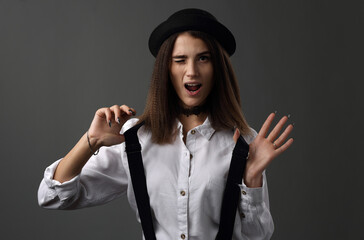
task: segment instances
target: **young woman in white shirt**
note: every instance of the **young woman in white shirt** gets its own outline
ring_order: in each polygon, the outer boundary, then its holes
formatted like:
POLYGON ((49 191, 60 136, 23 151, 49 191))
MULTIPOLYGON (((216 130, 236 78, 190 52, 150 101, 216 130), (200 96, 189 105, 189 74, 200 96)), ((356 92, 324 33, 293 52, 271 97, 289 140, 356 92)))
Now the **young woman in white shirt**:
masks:
POLYGON ((156 239, 214 239, 218 230, 221 203, 232 152, 239 135, 243 136, 250 149, 243 179, 239 185, 241 193, 234 226, 233 239, 269 239, 274 229, 269 209, 268 191, 264 171, 271 161, 288 148, 293 142, 292 138, 287 140, 289 133, 294 129, 292 124, 285 127, 288 117, 283 116, 271 132, 268 131, 276 113, 270 114, 258 133, 249 127, 242 113, 238 85, 229 58, 235 52, 235 41, 231 32, 206 11, 195 9, 184 9, 174 14, 154 30, 149 41, 150 50, 156 59, 146 106, 143 114, 137 118, 130 118, 137 113, 133 108, 126 105, 107 107, 97 110, 88 131, 81 138, 71 151, 62 159, 57 161, 47 168, 38 192, 39 204, 45 208, 58 209, 74 209, 104 204, 126 193, 131 207, 137 212, 135 199, 129 172, 123 133, 137 123, 146 122, 138 131, 139 140, 142 147, 142 154, 156 239))

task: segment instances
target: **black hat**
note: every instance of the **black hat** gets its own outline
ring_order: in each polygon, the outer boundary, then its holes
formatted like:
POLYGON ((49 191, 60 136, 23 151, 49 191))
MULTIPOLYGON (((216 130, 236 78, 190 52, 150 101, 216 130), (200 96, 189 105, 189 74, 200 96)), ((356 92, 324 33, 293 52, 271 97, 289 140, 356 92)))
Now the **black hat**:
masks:
POLYGON ((191 30, 195 30, 207 33, 215 38, 222 46, 227 52, 230 56, 234 53, 236 48, 236 44, 235 39, 232 33, 223 25, 219 22, 217 20, 213 15, 206 11, 198 9, 183 9, 173 14, 165 21, 155 28, 151 34, 149 40, 149 48, 153 56, 157 56, 159 50, 163 42, 170 36, 175 33, 191 30))

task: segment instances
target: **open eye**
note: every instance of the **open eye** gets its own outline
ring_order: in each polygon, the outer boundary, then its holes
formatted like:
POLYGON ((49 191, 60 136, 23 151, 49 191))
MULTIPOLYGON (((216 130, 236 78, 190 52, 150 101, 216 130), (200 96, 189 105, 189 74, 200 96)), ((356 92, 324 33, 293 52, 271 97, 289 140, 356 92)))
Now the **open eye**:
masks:
POLYGON ((199 57, 199 61, 205 62, 210 60, 210 56, 206 55, 203 55, 199 57))

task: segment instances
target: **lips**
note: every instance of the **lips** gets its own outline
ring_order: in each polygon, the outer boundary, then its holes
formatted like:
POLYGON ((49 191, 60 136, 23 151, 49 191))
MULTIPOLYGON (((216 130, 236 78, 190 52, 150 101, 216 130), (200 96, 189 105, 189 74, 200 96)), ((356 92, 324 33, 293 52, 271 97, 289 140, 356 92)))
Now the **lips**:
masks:
POLYGON ((200 88, 202 85, 203 84, 193 83, 188 83, 190 84, 186 84, 184 85, 187 90, 191 92, 195 92, 200 89, 200 88))

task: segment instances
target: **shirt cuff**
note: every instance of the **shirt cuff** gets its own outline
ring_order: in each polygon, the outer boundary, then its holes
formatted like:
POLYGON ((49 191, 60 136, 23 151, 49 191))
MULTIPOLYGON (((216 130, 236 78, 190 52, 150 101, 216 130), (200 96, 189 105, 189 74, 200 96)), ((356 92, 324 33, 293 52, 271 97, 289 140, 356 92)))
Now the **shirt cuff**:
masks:
POLYGON ((53 194, 58 196, 61 201, 64 201, 75 195, 79 186, 79 175, 76 176, 69 180, 62 183, 58 181, 53 179, 54 173, 61 159, 52 164, 48 167, 46 169, 44 173, 44 180, 46 184, 49 188, 53 190, 54 191, 51 191, 53 194))
POLYGON ((258 214, 259 210, 264 203, 263 192, 264 184, 264 180, 263 182, 263 186, 258 188, 250 188, 245 185, 244 180, 241 185, 239 183, 241 199, 239 206, 240 204, 240 213, 241 217, 244 222, 250 222, 254 221, 254 217, 258 214))
POLYGON ((263 201, 263 196, 264 180, 263 182, 263 186, 258 188, 250 188, 246 186, 244 182, 241 184, 239 184, 240 190, 241 198, 243 201, 253 205, 262 203, 263 201))

